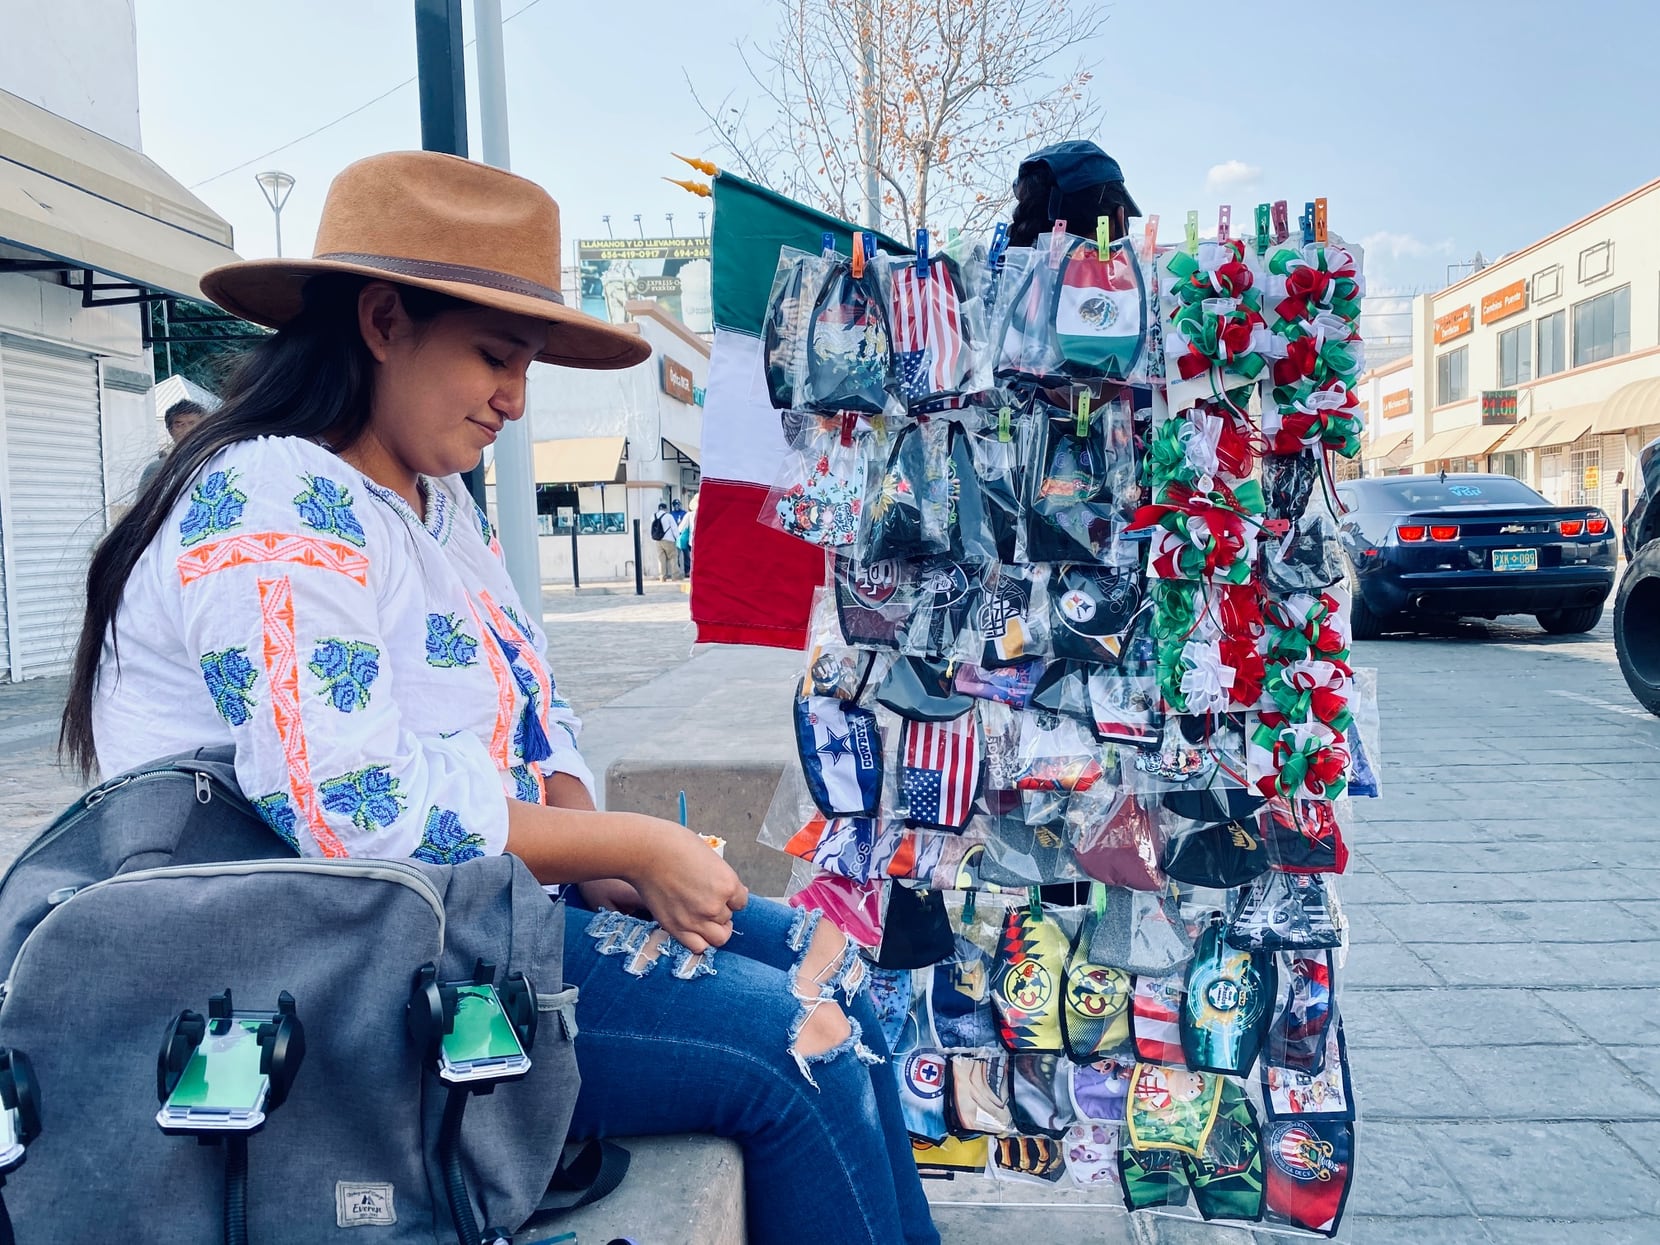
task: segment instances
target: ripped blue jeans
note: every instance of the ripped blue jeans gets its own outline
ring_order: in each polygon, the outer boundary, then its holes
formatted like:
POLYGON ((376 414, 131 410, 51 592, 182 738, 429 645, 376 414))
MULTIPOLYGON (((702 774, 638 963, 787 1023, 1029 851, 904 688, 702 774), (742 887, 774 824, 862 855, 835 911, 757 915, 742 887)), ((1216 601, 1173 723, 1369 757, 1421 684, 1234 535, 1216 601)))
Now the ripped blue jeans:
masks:
MULTIPOLYGON (((583 1081, 570 1134, 573 1139, 694 1132, 734 1138, 744 1149, 748 1238, 755 1245, 936 1245, 939 1241, 916 1173, 879 1024, 860 990, 865 969, 854 948, 841 955, 812 955, 818 916, 754 898, 734 919, 734 935, 725 948, 695 958, 649 923, 617 914, 569 910, 565 955, 566 984, 581 989, 576 1054, 583 1081), (831 1005, 845 1013, 848 1033, 833 1044, 804 1040, 815 1033, 809 1019, 831 1005)), ((824 936, 841 939, 826 923, 824 936)))

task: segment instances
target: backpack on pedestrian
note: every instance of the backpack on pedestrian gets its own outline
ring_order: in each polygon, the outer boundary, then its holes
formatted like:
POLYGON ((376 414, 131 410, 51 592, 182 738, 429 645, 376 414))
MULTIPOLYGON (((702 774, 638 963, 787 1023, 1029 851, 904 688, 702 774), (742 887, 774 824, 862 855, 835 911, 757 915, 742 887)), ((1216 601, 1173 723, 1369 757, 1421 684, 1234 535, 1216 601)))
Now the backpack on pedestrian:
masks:
POLYGON ((660 512, 653 518, 650 529, 651 540, 658 541, 665 539, 667 531, 665 522, 666 512, 660 512))
MULTIPOLYGON (((311 1240, 367 1225, 382 1242, 478 1241, 480 1224, 516 1229, 544 1203, 567 1204, 581 1194, 549 1197, 577 1093, 575 991, 561 979, 565 914, 517 858, 495 855, 452 866, 390 861, 300 858, 262 819, 237 787, 230 748, 185 753, 119 776, 89 791, 41 833, 0 880, 0 963, 9 967, 0 1001, 0 1048, 27 1056, 46 1122, 4 1192, 20 1240, 54 1240, 76 1213, 96 1215, 98 1237, 156 1244, 236 1238, 231 1221, 239 1213, 252 1240, 311 1240), (233 1010, 269 1014, 276 1031, 302 1028, 298 1063, 280 1110, 274 1055, 263 1123, 254 1135, 207 1146, 163 1131, 157 1112, 170 1075, 177 1084, 179 1029, 211 1044, 233 1010), (437 1073, 442 1017, 455 1015, 451 983, 493 983, 529 1061, 510 1082, 445 1083, 437 1073)), ((587 1154, 592 1182, 615 1187, 627 1155, 587 1154)))

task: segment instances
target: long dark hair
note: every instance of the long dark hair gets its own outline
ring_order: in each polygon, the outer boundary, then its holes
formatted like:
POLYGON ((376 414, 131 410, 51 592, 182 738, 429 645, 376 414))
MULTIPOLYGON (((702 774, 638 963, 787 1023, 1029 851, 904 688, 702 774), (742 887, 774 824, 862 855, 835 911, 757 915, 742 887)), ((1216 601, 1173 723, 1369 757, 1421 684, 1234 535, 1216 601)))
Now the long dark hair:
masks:
MULTIPOLYGON (((353 275, 322 274, 311 278, 304 290, 304 310, 295 320, 242 355, 228 378, 222 406, 177 445, 130 509, 95 547, 87 575, 85 615, 75 654, 69 691, 60 729, 59 750, 84 777, 97 766, 91 705, 106 633, 115 645, 115 620, 126 584, 137 562, 204 465, 225 447, 261 436, 320 438, 337 451, 351 447, 367 429, 371 407, 373 362, 358 324, 358 295, 368 281, 353 275)), ((445 295, 408 286, 397 287, 404 307, 418 326, 467 304, 445 295)))
POLYGON ((1027 247, 1033 245, 1039 235, 1048 232, 1055 220, 1066 220, 1068 234, 1094 239, 1101 216, 1110 216, 1113 224, 1112 235, 1116 240, 1127 232, 1130 201, 1124 182, 1105 182, 1061 194, 1057 211, 1053 202, 1056 186, 1053 173, 1047 164, 1037 163, 1017 179, 1014 187, 1016 200, 1009 233, 1009 245, 1027 247))

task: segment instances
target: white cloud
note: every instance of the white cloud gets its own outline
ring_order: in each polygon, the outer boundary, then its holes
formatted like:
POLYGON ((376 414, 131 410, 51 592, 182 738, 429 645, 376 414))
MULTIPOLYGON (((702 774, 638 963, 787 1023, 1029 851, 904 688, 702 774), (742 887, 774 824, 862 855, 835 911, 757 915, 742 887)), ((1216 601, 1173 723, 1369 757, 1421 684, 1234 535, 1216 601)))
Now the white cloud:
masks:
POLYGON ((1430 243, 1411 234, 1386 231, 1380 231, 1361 238, 1361 244, 1369 258, 1387 258, 1393 260, 1428 258, 1437 255, 1452 255, 1453 245, 1451 240, 1430 243))
POLYGON ((1236 159, 1231 159, 1209 168, 1206 177, 1206 190, 1212 193, 1216 193, 1245 188, 1256 183, 1261 173, 1261 168, 1236 159))

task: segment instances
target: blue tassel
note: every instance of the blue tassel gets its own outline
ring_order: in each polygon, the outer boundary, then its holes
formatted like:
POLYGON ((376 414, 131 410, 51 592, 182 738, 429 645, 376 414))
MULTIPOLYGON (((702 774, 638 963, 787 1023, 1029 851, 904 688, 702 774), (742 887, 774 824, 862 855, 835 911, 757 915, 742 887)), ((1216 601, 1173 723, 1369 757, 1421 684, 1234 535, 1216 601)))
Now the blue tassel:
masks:
MULTIPOLYGON (((518 727, 517 742, 524 762, 528 764, 539 762, 552 756, 553 749, 537 713, 536 695, 532 692, 527 694, 527 702, 518 727)), ((489 631, 513 668, 516 682, 519 676, 518 661, 520 648, 491 627, 489 631)))

